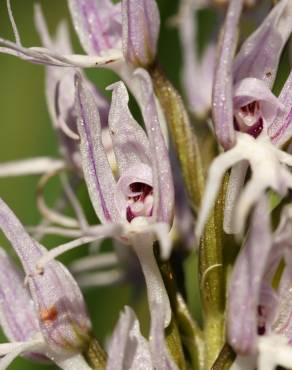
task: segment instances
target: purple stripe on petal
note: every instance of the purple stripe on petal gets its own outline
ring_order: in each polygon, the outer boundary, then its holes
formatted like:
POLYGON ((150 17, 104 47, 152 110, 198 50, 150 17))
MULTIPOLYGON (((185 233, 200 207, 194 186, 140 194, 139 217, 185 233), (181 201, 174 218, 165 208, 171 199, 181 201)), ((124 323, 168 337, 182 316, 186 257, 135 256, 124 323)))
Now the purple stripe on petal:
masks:
POLYGON ((116 183, 106 155, 105 149, 102 144, 100 119, 95 97, 87 86, 85 80, 79 75, 76 79, 76 102, 78 114, 78 130, 81 140, 80 144, 82 165, 85 179, 87 185, 90 198, 97 215, 102 222, 109 222, 111 221, 118 222, 120 217, 115 203, 114 196, 116 192, 116 183))
POLYGON ((162 133, 158 117, 151 79, 146 70, 138 69, 135 73, 139 79, 141 88, 141 100, 139 103, 143 116, 148 136, 152 158, 154 206, 153 215, 154 220, 158 222, 162 221, 171 224, 173 219, 174 197, 174 189, 169 157, 166 145, 162 133))
POLYGON ((228 291, 229 295, 227 315, 228 335, 228 341, 236 351, 241 354, 250 354, 255 352, 256 348, 258 321, 258 308, 263 279, 267 265, 269 255, 272 245, 269 220, 269 211, 267 201, 265 198, 258 203, 252 216, 251 227, 248 238, 237 259, 231 279, 228 291))
POLYGON ((122 30, 121 21, 121 4, 113 5, 110 0, 68 0, 68 4, 75 29, 79 37, 81 43, 86 52, 91 55, 98 55, 109 49, 121 47, 122 30))
POLYGON ((0 248, 0 323, 9 341, 23 341, 27 340, 40 331, 38 322, 38 318, 35 312, 32 299, 27 289, 24 285, 24 275, 20 273, 19 269, 12 261, 4 249, 0 248))
POLYGON ((228 149, 234 145, 235 141, 235 135, 233 123, 233 73, 232 69, 233 65, 233 61, 237 40, 237 28, 243 5, 243 0, 230 0, 225 23, 223 39, 220 50, 218 62, 215 74, 213 89, 213 97, 212 108, 216 134, 219 142, 223 147, 224 149, 228 149))
POLYGON ((27 277, 30 291, 38 317, 41 332, 46 340, 55 351, 66 349, 70 351, 75 350, 80 350, 86 343, 91 327, 86 311, 82 295, 77 284, 64 266, 55 261, 49 262, 45 267, 43 275, 37 272, 37 263, 42 256, 46 253, 46 249, 40 245, 29 236, 17 218, 5 203, 0 198, 0 227, 6 237, 10 242, 18 256, 21 262, 27 277))

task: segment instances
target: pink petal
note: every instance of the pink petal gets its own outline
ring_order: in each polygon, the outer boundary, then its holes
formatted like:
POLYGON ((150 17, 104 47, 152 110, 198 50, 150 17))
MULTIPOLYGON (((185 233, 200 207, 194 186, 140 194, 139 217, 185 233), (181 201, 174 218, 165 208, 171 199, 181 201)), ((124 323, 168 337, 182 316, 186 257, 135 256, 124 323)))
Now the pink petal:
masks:
POLYGON ((150 149, 152 154, 153 185, 154 203, 153 217, 155 221, 160 221, 171 224, 173 218, 174 196, 174 190, 171 170, 169 157, 166 145, 162 134, 156 107, 152 84, 150 77, 146 71, 142 69, 138 69, 135 73, 140 83, 141 89, 141 94, 139 104, 142 111, 150 145, 150 149))
POLYGON ((263 277, 267 266, 268 257, 272 246, 272 242, 270 232, 268 204, 266 199, 262 199, 254 211, 251 222, 251 227, 248 238, 237 259, 231 279, 228 291, 229 295, 227 315, 228 321, 228 340, 237 353, 244 354, 249 354, 254 353, 256 349, 257 331, 257 313, 263 277))
POLYGON ((18 256, 26 274, 29 287, 39 321, 40 329, 42 334, 52 349, 57 351, 67 349, 75 350, 79 351, 84 344, 84 339, 88 336, 91 329, 91 325, 89 321, 81 292, 77 284, 67 269, 61 264, 53 260, 47 264, 43 274, 40 275, 36 270, 37 261, 45 254, 46 249, 40 245, 29 236, 19 221, 3 200, 0 200, 0 227, 14 249, 18 256))
POLYGON ((110 0, 68 0, 68 5, 76 32, 85 51, 90 55, 98 55, 108 49, 118 48, 121 47, 122 30, 121 23, 121 4, 114 5, 110 0))
POLYGON ((151 154, 148 139, 145 132, 132 116, 128 106, 129 98, 126 88, 123 82, 117 82, 108 88, 113 90, 112 95, 112 101, 109 116, 109 127, 115 153, 119 168, 120 175, 127 171, 132 167, 137 167, 140 165, 151 165, 151 154))
POLYGON ((264 20, 262 24, 243 44, 235 60, 234 71, 235 82, 247 77, 254 77, 265 81, 267 85, 271 87, 275 79, 280 58, 283 49, 292 31, 292 5, 290 0, 282 0, 275 5, 269 14, 264 20))
POLYGON ((123 50, 125 58, 127 61, 136 66, 141 66, 145 67, 150 65, 155 59, 160 26, 160 20, 159 11, 156 0, 122 0, 122 13, 123 35, 123 50))
POLYGON ((215 74, 213 89, 213 116, 215 127, 215 131, 219 142, 223 147, 224 149, 228 149, 235 144, 235 136, 233 122, 233 105, 232 101, 233 95, 233 69, 233 58, 237 41, 237 28, 242 9, 243 0, 230 0, 225 23, 224 33, 215 74))
POLYGON ((76 80, 76 102, 78 114, 78 130, 80 137, 80 146, 83 170, 85 179, 93 206, 97 215, 102 222, 118 222, 120 218, 118 209, 116 207, 114 197, 117 190, 116 183, 103 146, 101 136, 101 127, 98 109, 95 98, 91 91, 87 86, 86 81, 79 75, 76 80))

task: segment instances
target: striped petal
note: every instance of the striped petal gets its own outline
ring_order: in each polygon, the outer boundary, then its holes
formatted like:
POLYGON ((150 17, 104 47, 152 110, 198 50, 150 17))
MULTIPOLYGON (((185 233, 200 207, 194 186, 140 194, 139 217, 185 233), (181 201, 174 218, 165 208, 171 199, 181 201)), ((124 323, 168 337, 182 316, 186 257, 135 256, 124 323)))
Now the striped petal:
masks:
POLYGON ((217 67, 215 73, 213 88, 213 98, 212 109, 216 135, 220 144, 222 145, 224 149, 230 149, 235 143, 235 135, 233 123, 233 87, 233 61, 237 40, 237 28, 243 5, 243 0, 230 0, 225 23, 223 39, 221 44, 217 67))
POLYGON ((121 48, 122 31, 121 20, 121 4, 114 5, 110 0, 68 0, 68 5, 76 32, 85 51, 90 55, 99 55, 109 49, 116 49, 121 48))
POLYGON ((172 175, 170 165, 170 161, 167 148, 163 137, 159 121, 152 84, 150 77, 146 71, 142 69, 138 69, 135 73, 141 86, 141 93, 139 101, 140 109, 141 109, 150 145, 150 149, 152 154, 153 187, 154 199, 154 204, 153 217, 155 221, 171 224, 173 218, 174 196, 174 191, 172 175))
POLYGON ((156 56, 158 37, 159 36, 160 22, 159 10, 157 5, 156 0, 122 0, 122 7, 123 51, 126 60, 135 66, 147 67, 152 64, 156 56))
POLYGON ((19 221, 3 200, 0 200, 0 227, 17 254, 24 269, 32 298, 39 321, 40 329, 43 336, 52 349, 57 352, 66 350, 71 351, 73 350, 78 351, 86 344, 91 328, 82 295, 77 284, 69 272, 62 264, 52 261, 47 264, 43 274, 39 274, 36 270, 37 261, 45 254, 46 249, 40 245, 29 236, 19 221))
POLYGON ((118 222, 120 218, 119 212, 116 206, 114 196, 117 190, 116 183, 102 143, 101 133, 101 127, 99 113, 95 98, 82 77, 79 74, 76 79, 76 103, 78 115, 78 130, 80 137, 80 145, 82 164, 85 179, 93 206, 97 215, 102 222, 118 222))
POLYGON ((228 291, 229 292, 228 309, 228 340, 237 353, 242 354, 250 354, 256 352, 257 334, 257 329, 258 325, 257 318, 258 308, 263 278, 266 270, 268 258, 272 245, 272 241, 270 231, 268 205, 266 199, 262 199, 256 207, 251 220, 251 228, 247 240, 240 253, 235 265, 228 291))

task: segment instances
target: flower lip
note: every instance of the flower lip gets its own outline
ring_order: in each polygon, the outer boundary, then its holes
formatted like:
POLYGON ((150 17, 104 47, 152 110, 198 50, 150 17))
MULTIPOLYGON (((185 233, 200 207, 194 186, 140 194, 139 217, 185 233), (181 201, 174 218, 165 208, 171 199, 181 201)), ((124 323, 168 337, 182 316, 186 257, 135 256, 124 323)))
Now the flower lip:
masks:
POLYGON ((117 183, 117 188, 116 201, 122 214, 122 217, 126 219, 129 223, 136 217, 148 217, 152 216, 153 206, 153 187, 152 170, 147 164, 140 163, 139 165, 135 165, 131 167, 121 175, 117 183))
POLYGON ((242 107, 234 114, 234 126, 235 130, 247 133, 256 138, 260 135, 264 127, 264 123, 263 118, 261 115, 260 106, 260 101, 254 101, 242 107))

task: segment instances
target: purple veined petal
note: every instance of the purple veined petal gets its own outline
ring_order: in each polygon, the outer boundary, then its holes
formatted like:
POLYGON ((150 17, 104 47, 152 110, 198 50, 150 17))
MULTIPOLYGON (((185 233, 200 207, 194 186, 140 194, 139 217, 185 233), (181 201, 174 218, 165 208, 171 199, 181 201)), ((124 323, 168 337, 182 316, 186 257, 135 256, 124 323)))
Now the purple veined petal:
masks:
POLYGON ((168 350, 165 340, 164 333, 165 311, 160 305, 156 305, 154 301, 153 305, 154 305, 153 309, 155 310, 156 314, 151 317, 150 339, 149 341, 153 364, 154 368, 161 370, 178 370, 178 368, 172 359, 168 350))
POLYGON ((272 86, 275 79, 279 61, 283 48, 287 41, 292 31, 292 5, 290 0, 280 0, 277 4, 271 11, 269 15, 265 19, 262 24, 243 44, 235 60, 234 69, 233 68, 235 82, 247 77, 254 77, 263 80, 270 87, 272 86))
POLYGON ((262 198, 256 207, 252 216, 251 227, 248 238, 237 259, 231 279, 228 291, 229 295, 227 314, 228 326, 228 340, 231 346, 240 354, 251 354, 256 351, 257 331, 257 315, 263 276, 265 272, 267 260, 272 246, 272 242, 270 232, 268 204, 266 199, 262 198))
POLYGON ((162 133, 157 112, 154 96, 152 84, 150 77, 146 71, 142 69, 138 69, 135 73, 140 83, 141 89, 141 94, 139 104, 141 109, 147 132, 150 145, 150 149, 152 154, 153 186, 154 202, 153 217, 154 221, 171 224, 173 219, 174 197, 174 189, 169 157, 166 145, 162 133))
POLYGON ((50 346, 51 349, 57 352, 70 351, 80 351, 86 343, 91 329, 91 325, 88 318, 83 298, 79 288, 77 284, 67 269, 61 264, 55 261, 51 261, 47 264, 43 274, 41 275, 36 272, 36 265, 40 258, 46 253, 46 249, 40 245, 29 236, 19 221, 3 200, 0 200, 0 227, 6 237, 10 242, 19 258, 26 274, 30 292, 35 306, 35 311, 38 316, 40 329, 43 336, 50 346))
POLYGON ((101 127, 98 109, 95 98, 83 79, 79 74, 76 79, 76 103, 78 115, 78 130, 80 137, 80 146, 83 171, 88 190, 92 203, 97 215, 102 222, 120 222, 120 215, 115 203, 114 196, 117 190, 116 183, 103 146, 101 136, 101 127))
POLYGON ((115 5, 109 0, 68 0, 68 5, 76 32, 85 51, 90 55, 99 55, 106 50, 111 49, 117 49, 121 48, 122 34, 122 27, 121 4, 119 3, 115 5))
MULTIPOLYGON (((255 101, 260 102, 260 106, 261 114, 265 121, 267 128, 271 123, 275 117, 277 110, 284 111, 284 106, 282 102, 273 94, 267 85, 263 81, 256 78, 244 78, 237 83, 234 87, 234 110, 238 110, 243 107, 255 101)), ((249 126, 248 120, 244 123, 249 126)))
POLYGON ((123 52, 126 60, 130 63, 136 66, 141 66, 145 67, 150 65, 154 60, 156 55, 160 26, 160 18, 159 11, 156 0, 122 0, 122 24, 123 38, 123 52))
POLYGON ((24 277, 8 255, 1 247, 0 249, 0 323, 3 330, 9 341, 24 341, 31 338, 40 331, 39 327, 38 318, 34 309, 34 305, 28 290, 24 285, 24 277))
POLYGON ((278 99, 282 103, 285 108, 284 110, 278 110, 275 119, 271 125, 268 130, 268 134, 272 141, 277 147, 281 147, 284 144, 291 138, 292 132, 292 72, 290 72, 288 79, 287 79, 278 99))
POLYGON ((230 0, 225 23, 223 39, 220 49, 219 57, 214 79, 213 90, 213 96, 212 109, 216 135, 220 144, 222 145, 224 149, 230 149, 235 143, 235 135, 233 123, 233 70, 233 61, 237 40, 237 28, 243 5, 243 0, 230 0))
POLYGON ((187 96, 190 109, 199 116, 204 116, 211 107, 212 91, 212 85, 214 76, 215 64, 215 45, 211 44, 205 50, 201 60, 199 58, 196 45, 197 37, 196 11, 205 4, 200 4, 196 1, 183 1, 181 7, 179 25, 179 30, 183 54, 183 60, 182 79, 187 96))
POLYGON ((139 323, 135 314, 130 307, 126 306, 124 310, 121 314, 112 336, 108 352, 108 360, 106 370, 135 370, 152 369, 153 367, 148 343, 145 338, 141 335, 139 323))
POLYGON ((120 176, 130 168, 142 164, 151 165, 151 153, 147 136, 145 132, 132 116, 128 106, 129 96, 126 88, 123 82, 117 82, 109 87, 108 89, 112 89, 112 101, 109 116, 109 126, 111 137, 113 142, 113 146, 120 173, 120 176))

